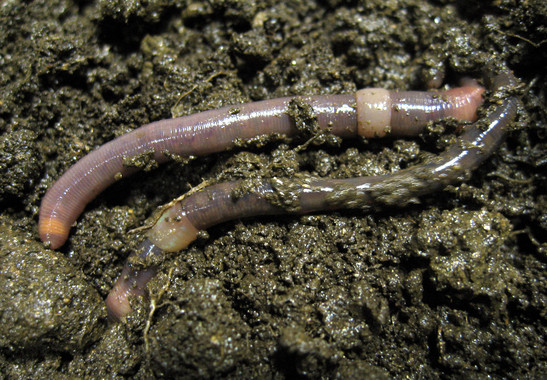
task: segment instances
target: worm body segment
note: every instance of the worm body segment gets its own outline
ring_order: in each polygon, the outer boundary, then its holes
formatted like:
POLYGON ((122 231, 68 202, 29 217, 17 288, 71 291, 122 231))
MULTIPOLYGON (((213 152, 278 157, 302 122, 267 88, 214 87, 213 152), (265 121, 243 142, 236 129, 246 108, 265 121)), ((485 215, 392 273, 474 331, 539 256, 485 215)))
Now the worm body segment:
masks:
POLYGON ((477 85, 467 85, 446 91, 430 92, 393 91, 382 89, 359 90, 356 94, 281 98, 231 106, 177 118, 158 121, 148 124, 108 142, 84 157, 69 169, 47 192, 41 203, 38 227, 40 238, 54 250, 65 244, 71 227, 88 203, 107 187, 119 179, 134 173, 137 169, 123 164, 125 160, 147 152, 153 152, 153 158, 160 163, 167 160, 168 153, 183 156, 204 155, 229 149, 239 141, 273 133, 291 136, 298 132, 290 109, 294 101, 311 105, 319 128, 328 129, 334 134, 341 137, 361 136, 368 137, 381 137, 386 135, 405 136, 419 134, 429 121, 445 117, 452 117, 472 122, 476 117, 475 110, 482 102, 483 88, 477 85))

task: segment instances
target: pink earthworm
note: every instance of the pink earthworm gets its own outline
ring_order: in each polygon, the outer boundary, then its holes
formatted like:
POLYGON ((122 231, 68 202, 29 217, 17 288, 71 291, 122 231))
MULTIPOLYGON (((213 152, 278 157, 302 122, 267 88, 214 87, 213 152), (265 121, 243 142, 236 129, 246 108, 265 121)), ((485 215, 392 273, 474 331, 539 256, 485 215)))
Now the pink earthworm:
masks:
MULTIPOLYGON (((483 120, 468 126, 460 137, 441 154, 427 162, 387 175, 338 179, 291 179, 275 178, 261 181, 249 190, 242 181, 221 183, 204 188, 173 204, 162 213, 132 256, 143 262, 155 255, 182 250, 195 240, 199 231, 224 221, 251 216, 293 213, 297 214, 345 208, 369 209, 383 205, 404 205, 412 199, 443 188, 447 184, 463 180, 467 173, 479 166, 502 142, 509 125, 516 116, 517 97, 507 95, 497 103, 483 120), (292 200, 288 208, 284 202, 288 199, 292 200)), ((344 112, 344 123, 350 120, 358 125, 344 126, 338 124, 336 115, 331 115, 328 125, 342 136, 350 132, 368 136, 380 135, 385 132, 385 120, 399 119, 402 123, 390 129, 398 134, 414 134, 423 127, 417 127, 430 118, 433 113, 427 112, 428 116, 423 116, 424 111, 433 108, 436 115, 443 114, 447 106, 423 106, 429 101, 419 101, 425 93, 401 93, 397 95, 385 90, 368 90, 368 93, 358 93, 356 103, 351 102, 351 109, 357 108, 356 114, 344 112), (359 104, 363 95, 367 99, 364 104, 374 116, 362 116, 359 104), (383 104, 398 104, 396 109, 383 104), (369 99, 370 92, 374 92, 374 100, 369 99), (412 133, 405 129, 412 124, 412 133), (389 117, 383 115, 392 112, 389 117)), ((121 320, 131 312, 130 298, 137 295, 146 296, 146 285, 156 272, 156 267, 137 268, 128 259, 121 274, 106 300, 108 312, 112 320, 121 320)), ((457 117, 468 120, 473 118, 480 101, 476 96, 480 97, 483 90, 476 87, 451 90, 465 99, 457 117)), ((511 90, 516 86, 516 79, 508 70, 498 74, 486 73, 485 77, 489 90, 495 93, 511 90)), ((336 110, 341 103, 336 106, 329 105, 329 109, 336 110)), ((446 93, 440 96, 446 104, 446 93)), ((325 97, 315 101, 324 102, 325 97)), ((349 101, 344 97, 343 104, 349 101)))
POLYGON ((474 82, 461 87, 439 92, 395 91, 376 88, 360 90, 353 94, 278 98, 222 108, 177 118, 158 121, 148 124, 108 142, 81 159, 59 178, 47 192, 41 203, 38 226, 40 238, 54 250, 66 243, 71 227, 88 203, 114 182, 133 173, 139 169, 124 164, 125 160, 153 151, 153 158, 160 163, 166 161, 170 155, 189 156, 210 154, 234 147, 237 142, 262 135, 277 134, 289 136, 295 135, 298 131, 290 110, 297 101, 311 106, 319 127, 341 137, 361 136, 368 137, 418 135, 428 122, 446 117, 453 117, 460 120, 471 121, 476 120, 476 110, 481 103, 484 89, 474 82))

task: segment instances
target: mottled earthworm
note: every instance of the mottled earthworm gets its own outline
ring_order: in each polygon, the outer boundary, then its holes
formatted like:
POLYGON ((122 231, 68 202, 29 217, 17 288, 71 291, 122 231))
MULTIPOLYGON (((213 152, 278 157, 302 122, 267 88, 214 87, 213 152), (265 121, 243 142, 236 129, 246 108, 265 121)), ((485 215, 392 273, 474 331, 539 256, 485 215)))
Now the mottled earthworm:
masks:
POLYGON ((476 109, 482 102, 483 88, 470 81, 464 86, 445 91, 435 92, 392 91, 376 88, 360 90, 354 94, 280 98, 227 107, 177 118, 158 121, 148 124, 108 142, 81 159, 56 181, 46 194, 41 203, 38 227, 40 239, 55 250, 64 244, 68 237, 70 229, 87 204, 106 188, 119 179, 134 173, 138 169, 125 165, 126 160, 153 151, 153 158, 160 163, 166 161, 170 155, 188 156, 203 155, 225 150, 235 146, 237 142, 263 135, 277 134, 291 136, 298 132, 290 109, 298 102, 311 106, 319 128, 328 129, 335 135, 342 137, 360 136, 369 137, 381 137, 387 134, 395 136, 406 136, 419 134, 428 122, 445 117, 453 117, 461 120, 472 121, 476 118, 476 109))
MULTIPOLYGON (((164 211, 151 229, 146 232, 146 237, 133 255, 144 261, 153 255, 178 251, 188 246, 197 236, 198 232, 223 221, 252 216, 291 213, 301 214, 310 212, 346 208, 359 208, 364 209, 385 205, 403 205, 412 199, 440 189, 449 184, 463 179, 467 173, 473 170, 499 146, 509 125, 516 115, 516 97, 506 96, 495 105, 484 119, 467 127, 464 132, 445 152, 425 163, 387 175, 341 179, 276 179, 264 180, 249 190, 242 181, 222 183, 210 186, 176 202, 164 211), (284 202, 288 199, 292 200, 288 208, 284 202)), ((465 120, 474 120, 476 109, 481 103, 483 89, 475 85, 456 89, 435 96, 430 93, 394 92, 376 89, 360 91, 355 98, 343 97, 317 97, 305 99, 313 105, 322 127, 330 127, 336 134, 345 136, 355 134, 366 136, 386 135, 386 124, 390 124, 390 132, 399 135, 411 135, 417 133, 427 121, 448 115, 465 120)), ((146 284, 155 274, 155 268, 135 269, 128 259, 121 274, 106 300, 109 315, 114 320, 120 320, 132 311, 129 300, 132 296, 145 295, 146 284)), ((489 90, 496 93, 516 87, 516 79, 509 71, 497 75, 489 74, 485 75, 489 90)), ((282 105, 290 100, 283 100, 282 105)))

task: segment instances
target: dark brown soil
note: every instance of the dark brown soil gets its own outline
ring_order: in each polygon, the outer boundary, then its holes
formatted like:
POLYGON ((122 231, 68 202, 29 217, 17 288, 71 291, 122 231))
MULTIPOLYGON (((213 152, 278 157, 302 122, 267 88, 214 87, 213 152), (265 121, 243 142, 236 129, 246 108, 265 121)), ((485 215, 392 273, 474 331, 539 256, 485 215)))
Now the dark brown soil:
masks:
POLYGON ((296 378, 543 378, 547 377, 546 347, 547 293, 546 98, 547 6, 544 0, 515 1, 378 0, 370 1, 317 0, 89 1, 45 0, 30 2, 7 0, 0 4, 0 378, 296 378), (327 137, 301 150, 297 148, 311 136, 302 135, 292 141, 244 141, 237 150, 184 162, 180 160, 120 181, 92 202, 73 229, 66 245, 58 251, 47 250, 38 240, 36 224, 40 201, 47 188, 71 165, 95 147, 147 122, 244 102, 290 95, 350 92, 363 87, 422 89, 433 83, 455 84, 460 76, 477 74, 488 60, 507 65, 523 83, 522 102, 517 121, 501 149, 464 182, 409 206, 370 213, 347 211, 306 216, 266 217, 231 222, 212 228, 185 251, 165 258, 159 276, 150 284, 151 300, 137 300, 137 312, 122 324, 108 324, 103 302, 136 238, 130 231, 143 224, 156 208, 205 181, 215 182, 257 176, 287 177, 305 174, 336 178, 387 173, 415 164, 443 150, 454 131, 448 123, 441 123, 419 138, 408 140, 341 141, 327 137))

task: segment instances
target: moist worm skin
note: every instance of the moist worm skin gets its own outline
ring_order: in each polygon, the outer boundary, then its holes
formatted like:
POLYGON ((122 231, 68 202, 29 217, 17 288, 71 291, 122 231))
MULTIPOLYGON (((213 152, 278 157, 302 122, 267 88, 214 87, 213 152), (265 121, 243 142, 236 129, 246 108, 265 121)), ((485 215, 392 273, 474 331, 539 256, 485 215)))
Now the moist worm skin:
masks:
POLYGON ((139 169, 124 165, 124 160, 152 151, 153 157, 159 163, 166 161, 170 154, 183 156, 204 155, 232 148, 237 142, 262 135, 275 134, 294 136, 298 131, 291 113, 293 102, 309 104, 312 108, 318 127, 341 137, 363 136, 368 137, 380 137, 390 134, 394 136, 407 136, 419 134, 428 122, 445 117, 453 117, 461 120, 472 121, 476 119, 476 109, 482 102, 483 88, 474 83, 469 83, 465 86, 445 91, 433 92, 391 91, 377 88, 360 90, 353 94, 281 98, 231 106, 177 118, 164 120, 148 124, 103 145, 84 157, 69 169, 47 192, 41 203, 38 227, 40 238, 54 250, 65 244, 71 227, 88 203, 106 188, 117 180, 133 173, 139 169))
MULTIPOLYGON (((198 231, 224 221, 251 216, 309 212, 345 208, 367 209, 381 205, 405 205, 411 199, 440 189, 448 184, 464 179, 467 173, 479 166, 502 142, 506 131, 516 115, 517 101, 516 97, 506 97, 481 121, 467 127, 465 131, 445 152, 428 162, 388 175, 361 177, 342 179, 310 179, 298 181, 293 179, 272 179, 263 181, 251 190, 239 195, 243 182, 237 181, 222 183, 210 186, 187 197, 165 210, 152 228, 147 231, 145 240, 133 255, 144 261, 154 255, 159 255, 165 252, 176 252, 186 247, 196 238, 198 231), (287 208, 275 200, 280 193, 282 198, 296 199, 297 207, 287 208)), ((112 320, 119 320, 131 312, 129 297, 136 295, 145 295, 146 284, 155 274, 155 267, 142 270, 134 269, 129 260, 125 264, 123 271, 106 300, 108 312, 112 320)), ((485 79, 489 84, 488 88, 493 92, 514 88, 517 81, 509 71, 496 75, 487 73, 485 79)))

